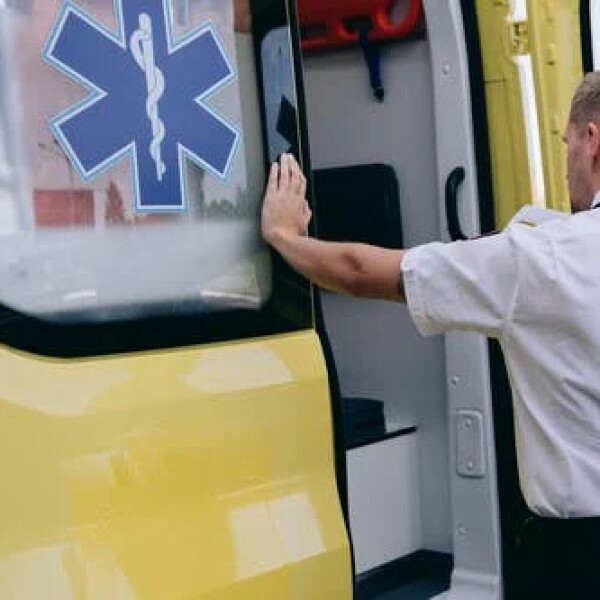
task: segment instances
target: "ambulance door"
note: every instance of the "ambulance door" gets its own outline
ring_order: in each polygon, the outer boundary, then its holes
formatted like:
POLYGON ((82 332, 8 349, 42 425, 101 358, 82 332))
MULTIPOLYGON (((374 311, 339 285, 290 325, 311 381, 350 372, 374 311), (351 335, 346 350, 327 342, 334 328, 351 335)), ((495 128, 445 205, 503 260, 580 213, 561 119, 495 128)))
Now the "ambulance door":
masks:
MULTIPOLYGON (((499 514, 488 343, 484 336, 460 332, 445 335, 446 375, 451 458, 450 475, 451 482, 452 530, 454 566, 449 597, 458 599, 471 597, 497 599, 502 597, 499 514)), ((484 141, 487 124, 479 118, 485 114, 477 103, 484 103, 481 75, 477 45, 478 33, 471 3, 452 0, 442 3, 425 0, 424 5, 427 21, 433 80, 437 161, 437 179, 442 241, 454 241, 471 237, 490 229, 490 208, 485 187, 488 166, 476 158, 480 152, 487 153, 487 149, 476 146, 476 140, 484 141)))
POLYGON ((76 1, 12 0, 0 3, 0 474, 0 598, 211 598, 351 598, 352 582, 349 546, 336 484, 328 376, 314 325, 310 285, 273 258, 260 237, 259 218, 267 161, 282 151, 294 150, 307 165, 294 8, 287 0, 84 0, 76 1))

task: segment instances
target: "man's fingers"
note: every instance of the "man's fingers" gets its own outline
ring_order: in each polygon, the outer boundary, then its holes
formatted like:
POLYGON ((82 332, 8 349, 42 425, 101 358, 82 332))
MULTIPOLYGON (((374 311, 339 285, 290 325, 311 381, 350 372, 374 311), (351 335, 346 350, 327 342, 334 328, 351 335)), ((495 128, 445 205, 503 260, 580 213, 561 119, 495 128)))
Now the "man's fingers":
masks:
POLYGON ((280 190, 285 191, 289 188, 290 180, 290 166, 289 155, 285 154, 282 154, 280 161, 279 187, 280 190))
POLYGON ((306 196, 307 186, 307 182, 306 178, 303 173, 300 173, 300 180, 299 193, 304 199, 306 196))
POLYGON ((306 234, 306 232, 312 216, 312 212, 307 202, 305 201, 303 208, 303 229, 306 234))
POLYGON ((289 170, 289 186, 293 192, 304 197, 306 193, 306 188, 307 186, 305 177, 300 166, 294 156, 290 154, 283 154, 281 160, 286 162, 281 165, 285 164, 289 170))
POLYGON ((290 166, 290 182, 292 190, 296 193, 300 193, 301 185, 301 179, 303 175, 299 166, 297 162, 293 156, 290 156, 289 162, 290 166))
POLYGON ((309 206, 307 201, 304 201, 303 208, 303 214, 309 221, 312 216, 312 212, 309 206))
POLYGON ((279 164, 275 161, 271 166, 267 186, 267 193, 275 193, 277 190, 278 181, 279 173, 279 164))

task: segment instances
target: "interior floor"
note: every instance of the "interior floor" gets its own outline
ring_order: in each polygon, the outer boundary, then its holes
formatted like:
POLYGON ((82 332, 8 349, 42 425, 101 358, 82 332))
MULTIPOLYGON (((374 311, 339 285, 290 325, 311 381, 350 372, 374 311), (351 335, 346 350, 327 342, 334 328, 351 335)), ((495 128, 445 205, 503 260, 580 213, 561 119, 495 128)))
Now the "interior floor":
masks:
POLYGON ((452 558, 450 554, 421 550, 397 560, 358 576, 356 581, 355 598, 359 600, 426 600, 443 597, 441 594, 449 589, 452 566, 452 558))
MULTIPOLYGON (((430 600, 446 590, 447 590, 447 584, 434 579, 425 579, 408 584, 403 585, 384 593, 371 597, 375 600, 430 600)), ((360 599, 362 596, 356 596, 360 599)))

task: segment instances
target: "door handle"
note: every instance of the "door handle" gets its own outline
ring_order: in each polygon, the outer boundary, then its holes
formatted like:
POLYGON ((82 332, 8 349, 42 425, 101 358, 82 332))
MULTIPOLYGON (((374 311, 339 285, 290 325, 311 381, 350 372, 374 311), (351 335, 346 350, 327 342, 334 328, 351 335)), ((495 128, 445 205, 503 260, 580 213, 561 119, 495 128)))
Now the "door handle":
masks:
POLYGON ((449 175, 446 181, 445 190, 445 199, 447 223, 449 234, 452 241, 463 240, 467 239, 461 228, 458 214, 457 197, 458 189, 465 179, 465 169, 462 167, 456 167, 449 175))

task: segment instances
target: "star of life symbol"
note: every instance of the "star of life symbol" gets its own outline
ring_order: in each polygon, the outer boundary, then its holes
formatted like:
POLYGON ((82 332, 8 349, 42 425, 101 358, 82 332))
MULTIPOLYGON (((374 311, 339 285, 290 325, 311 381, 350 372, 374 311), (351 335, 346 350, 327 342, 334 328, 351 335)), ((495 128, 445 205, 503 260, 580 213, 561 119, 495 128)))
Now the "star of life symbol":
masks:
POLYGON ((88 97, 51 120, 50 128, 83 180, 90 180, 108 169, 125 156, 129 155, 137 210, 142 211, 181 211, 187 209, 186 168, 188 159, 222 179, 226 179, 240 136, 238 131, 205 102, 218 89, 233 80, 235 74, 211 23, 206 24, 175 43, 172 38, 172 19, 171 0, 113 0, 118 29, 116 36, 70 1, 64 2, 42 54, 47 61, 90 90, 88 97))

